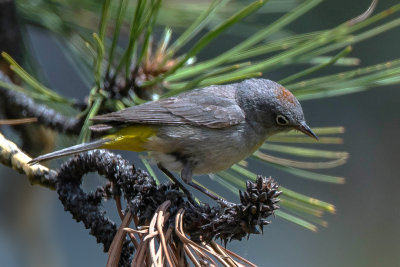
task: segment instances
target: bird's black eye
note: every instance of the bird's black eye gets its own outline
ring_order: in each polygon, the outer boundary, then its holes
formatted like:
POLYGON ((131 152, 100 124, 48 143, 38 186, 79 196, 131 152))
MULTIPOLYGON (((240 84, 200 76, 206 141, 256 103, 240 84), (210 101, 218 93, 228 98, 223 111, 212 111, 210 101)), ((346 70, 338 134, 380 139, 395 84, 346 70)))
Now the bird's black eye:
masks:
POLYGON ((277 124, 280 125, 284 126, 289 124, 289 121, 285 116, 281 115, 277 115, 276 120, 277 124))

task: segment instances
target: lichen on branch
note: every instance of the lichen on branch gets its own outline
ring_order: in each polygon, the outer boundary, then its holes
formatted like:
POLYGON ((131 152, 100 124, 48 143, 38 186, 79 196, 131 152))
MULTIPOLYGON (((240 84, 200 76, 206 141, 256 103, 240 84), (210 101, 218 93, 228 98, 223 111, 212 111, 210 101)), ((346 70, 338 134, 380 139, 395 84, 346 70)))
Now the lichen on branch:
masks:
POLYGON ((50 189, 55 189, 56 177, 57 173, 41 165, 29 165, 28 162, 32 159, 27 155, 21 151, 17 145, 7 139, 0 133, 0 163, 6 166, 10 167, 27 176, 32 184, 40 184, 40 185, 50 189))

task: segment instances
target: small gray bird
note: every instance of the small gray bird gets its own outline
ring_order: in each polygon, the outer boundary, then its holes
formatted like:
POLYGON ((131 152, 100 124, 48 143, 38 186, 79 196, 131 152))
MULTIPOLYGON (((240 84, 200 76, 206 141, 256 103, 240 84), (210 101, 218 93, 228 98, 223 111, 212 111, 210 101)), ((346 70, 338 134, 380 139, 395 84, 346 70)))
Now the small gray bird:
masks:
POLYGON ((270 135, 295 129, 317 139, 315 135, 306 123, 300 103, 287 89, 275 82, 264 79, 248 79, 239 83, 224 85, 218 85, 192 90, 173 97, 163 99, 124 109, 120 111, 97 116, 92 119, 96 124, 89 129, 104 134, 102 138, 85 144, 81 144, 37 157, 30 162, 34 163, 97 148, 128 150, 138 152, 147 150, 150 155, 161 168, 181 172, 181 177, 186 183, 191 184, 192 174, 201 174, 214 173, 226 169, 255 152, 265 141, 270 135))

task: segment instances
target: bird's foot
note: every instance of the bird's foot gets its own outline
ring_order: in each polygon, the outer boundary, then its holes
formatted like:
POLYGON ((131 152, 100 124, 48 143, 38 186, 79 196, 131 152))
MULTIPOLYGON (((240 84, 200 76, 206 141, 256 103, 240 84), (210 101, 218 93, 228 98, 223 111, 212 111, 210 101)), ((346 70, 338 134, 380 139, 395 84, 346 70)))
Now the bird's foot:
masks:
POLYGON ((222 206, 220 207, 230 207, 235 204, 228 201, 212 193, 205 188, 199 185, 192 182, 188 182, 187 184, 188 184, 197 190, 203 193, 214 200, 222 206))
POLYGON ((217 200, 217 203, 223 208, 229 208, 234 206, 235 205, 237 204, 228 201, 224 199, 220 198, 221 199, 217 200))
POLYGON ((179 187, 187 197, 188 201, 192 204, 196 206, 198 205, 194 199, 192 194, 171 172, 160 164, 158 164, 158 168, 169 178, 173 181, 173 183, 179 187))

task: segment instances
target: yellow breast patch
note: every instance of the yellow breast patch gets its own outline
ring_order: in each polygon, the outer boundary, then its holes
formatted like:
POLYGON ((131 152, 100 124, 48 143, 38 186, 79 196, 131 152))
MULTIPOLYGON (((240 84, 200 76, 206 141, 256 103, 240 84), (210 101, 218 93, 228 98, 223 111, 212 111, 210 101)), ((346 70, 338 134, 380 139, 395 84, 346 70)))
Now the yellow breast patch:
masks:
POLYGON ((121 129, 114 133, 104 137, 112 140, 104 144, 101 148, 109 149, 126 150, 138 152, 145 151, 144 145, 148 140, 151 137, 157 134, 157 126, 141 125, 137 125, 133 126, 129 126, 121 129))

